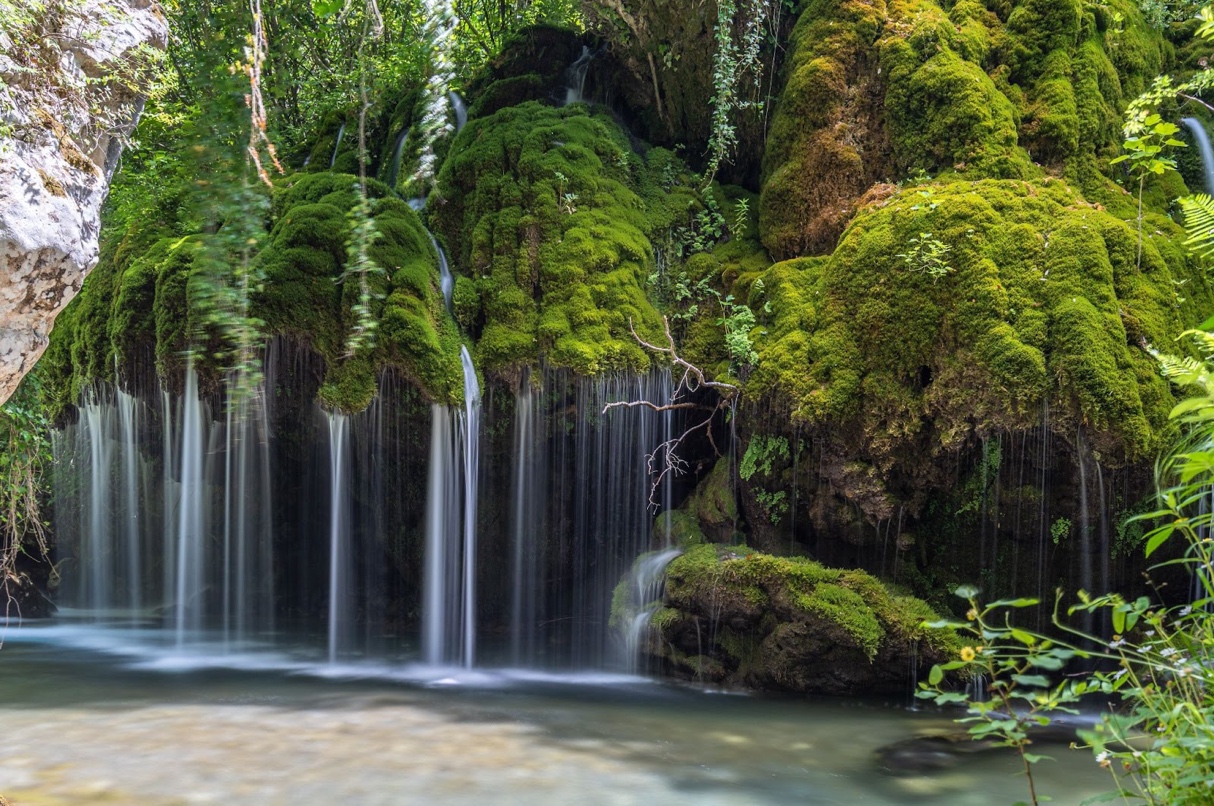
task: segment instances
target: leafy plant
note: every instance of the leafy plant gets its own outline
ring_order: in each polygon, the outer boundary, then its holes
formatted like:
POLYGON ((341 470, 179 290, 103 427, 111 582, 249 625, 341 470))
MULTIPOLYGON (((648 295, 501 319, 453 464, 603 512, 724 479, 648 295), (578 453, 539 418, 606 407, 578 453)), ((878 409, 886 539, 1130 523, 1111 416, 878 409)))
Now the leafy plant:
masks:
POLYGON ((746 235, 749 225, 749 206, 750 200, 747 198, 741 198, 735 203, 734 210, 734 217, 730 229, 730 235, 734 238, 740 238, 746 235))
POLYGON ((1138 211, 1137 222, 1138 236, 1137 265, 1141 269, 1143 207, 1142 202, 1146 178, 1153 175, 1161 175, 1168 169, 1176 169, 1175 159, 1164 156, 1165 149, 1186 146, 1184 142, 1174 138, 1180 129, 1173 123, 1163 120, 1159 114, 1134 105, 1144 99, 1140 98, 1131 105, 1124 128, 1126 138, 1123 144, 1125 153, 1111 160, 1109 164, 1127 163, 1131 176, 1138 179, 1138 211))
POLYGON ((969 602, 965 622, 928 622, 925 627, 954 629, 961 636, 970 638, 969 645, 962 647, 957 660, 933 666, 926 682, 921 682, 916 696, 933 700, 937 705, 966 704, 968 715, 956 721, 968 725, 970 737, 1014 749, 1021 759, 1029 791, 1029 802, 1035 806, 1040 802, 1032 772, 1033 765, 1048 757, 1031 752, 1031 729, 1049 725, 1053 712, 1078 713, 1074 706, 1089 687, 1085 682, 1054 682, 1046 675, 1061 671, 1068 661, 1080 653, 1075 648, 1015 627, 1012 616, 1015 610, 1038 605, 1037 599, 1000 600, 986 605, 979 604, 977 587, 959 586, 953 593, 969 602), (964 678, 985 682, 984 690, 976 698, 944 687, 945 672, 957 672, 964 678))
POLYGON ((757 434, 751 438, 739 464, 739 476, 744 480, 748 481, 758 473, 769 476, 777 459, 787 461, 790 457, 790 446, 786 437, 757 434))
POLYGON ((717 0, 718 15, 714 35, 716 50, 713 67, 712 124, 708 147, 709 160, 705 172, 704 187, 709 185, 719 169, 730 157, 737 144, 737 132, 734 116, 737 112, 761 105, 743 97, 742 82, 746 76, 760 77, 762 69, 760 50, 770 9, 769 0, 717 0))
POLYGON ((336 280, 337 284, 353 280, 358 282, 358 297, 352 308, 353 323, 346 337, 346 356, 353 356, 363 350, 373 347, 378 323, 373 305, 374 300, 379 296, 372 291, 371 278, 385 275, 385 271, 370 257, 369 249, 383 234, 377 230, 373 216, 371 203, 365 192, 364 186, 360 184, 356 204, 349 212, 350 232, 347 244, 347 261, 343 272, 336 280))
POLYGON ((50 426, 37 403, 36 378, 31 377, 22 386, 15 397, 0 408, 0 597, 5 599, 5 613, 13 601, 10 586, 22 583, 15 564, 19 555, 31 542, 41 557, 48 554, 47 534, 40 507, 46 476, 44 471, 51 465, 50 426))
POLYGON ((721 301, 723 313, 722 317, 717 320, 717 324, 723 326, 725 331, 725 346, 731 360, 731 372, 740 377, 745 377, 758 362, 758 355, 750 334, 756 324, 756 318, 749 306, 735 302, 731 293, 721 301))
POLYGON ((1214 254, 1214 198, 1206 194, 1196 194, 1177 200, 1183 214, 1183 222, 1187 237, 1184 245, 1200 257, 1207 258, 1214 254))
POLYGON ((923 232, 909 240, 907 251, 898 255, 912 271, 925 273, 935 281, 955 271, 944 259, 951 247, 936 238, 929 232, 923 232))
POLYGON ((1059 517, 1050 525, 1050 533, 1053 544, 1057 545, 1064 539, 1070 536, 1073 526, 1072 522, 1069 518, 1059 517))

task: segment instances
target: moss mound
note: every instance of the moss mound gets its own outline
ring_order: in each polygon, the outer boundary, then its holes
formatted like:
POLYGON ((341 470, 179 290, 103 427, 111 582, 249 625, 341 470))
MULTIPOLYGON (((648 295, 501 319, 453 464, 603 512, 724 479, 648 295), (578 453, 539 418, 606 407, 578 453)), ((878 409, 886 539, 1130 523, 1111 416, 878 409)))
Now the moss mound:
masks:
POLYGON ((488 372, 509 373, 544 356, 548 363, 589 375, 615 370, 645 371, 651 361, 629 332, 629 322, 650 339, 661 333, 659 316, 648 300, 644 284, 652 268, 653 246, 648 234, 669 221, 664 198, 648 204, 644 195, 652 188, 652 165, 633 152, 625 135, 610 118, 579 105, 558 109, 529 101, 471 121, 455 141, 428 209, 433 228, 450 247, 453 268, 476 284, 460 284, 460 311, 477 335, 478 363, 488 372))
POLYGON ((884 474, 900 463, 905 468, 960 445, 974 434, 1039 425, 1043 405, 1048 403, 1052 428, 1069 435, 1081 423, 1100 433, 1098 449, 1109 464, 1146 458, 1159 447, 1172 397, 1144 346, 1169 344, 1181 323, 1198 321, 1214 302, 1198 267, 1180 249, 1177 226, 1160 216, 1147 217, 1141 269, 1137 268, 1135 227, 1080 199, 1064 182, 983 181, 929 185, 905 190, 857 217, 830 258, 786 262, 770 269, 766 284, 774 314, 760 347, 761 365, 751 380, 751 389, 767 394, 797 422, 849 424, 845 438, 884 474), (932 277, 925 268, 924 253, 944 247, 942 276, 932 277))
POLYGON ((373 398, 378 369, 392 365, 433 400, 452 400, 460 394, 463 381, 458 359, 459 337, 455 324, 446 313, 438 281, 437 256, 416 213, 401 200, 388 195, 385 185, 368 183, 374 199, 373 216, 380 238, 369 248, 370 255, 386 276, 374 278, 375 314, 379 322, 375 349, 355 357, 346 356, 345 337, 354 323, 351 311, 359 293, 356 282, 337 283, 345 267, 349 224, 348 215, 356 200, 355 177, 341 174, 312 174, 301 176, 277 193, 274 203, 274 222, 267 245, 257 258, 266 276, 265 288, 255 299, 255 310, 269 333, 293 336, 310 344, 325 358, 329 370, 320 394, 326 404, 349 412, 363 409, 373 398))
POLYGON ((1065 176, 1092 200, 1108 204, 1120 200, 1108 161, 1120 149, 1120 116, 1126 103, 1171 62, 1172 47, 1146 23, 1136 5, 1123 0, 1100 6, 1030 0, 1013 5, 962 0, 952 5, 923 0, 880 2, 816 0, 805 5, 794 30, 782 94, 776 108, 764 161, 765 182, 761 210, 763 242, 776 258, 828 253, 858 206, 862 194, 877 181, 893 181, 920 171, 954 174, 970 178, 1039 178, 1044 172, 1065 176))
POLYGON ((953 635, 921 629, 920 623, 937 618, 929 606, 917 599, 897 594, 864 571, 831 569, 804 558, 785 558, 750 552, 745 546, 705 545, 693 546, 669 564, 662 607, 650 621, 653 633, 647 650, 661 658, 673 674, 756 688, 835 694, 905 690, 910 659, 917 645, 919 663, 930 666, 955 652, 953 635))
MULTIPOLYGON (((380 236, 369 252, 386 276, 374 278, 375 313, 380 322, 375 349, 354 357, 346 356, 345 337, 353 323, 351 309, 358 296, 357 282, 338 283, 345 266, 350 211, 355 201, 355 177, 340 173, 299 174, 280 184, 273 199, 272 225, 266 245, 255 258, 265 275, 265 285, 252 296, 252 314, 262 320, 265 336, 283 335, 305 342, 325 358, 328 370, 320 395, 325 404, 350 412, 364 408, 374 396, 378 371, 388 365, 394 367, 432 399, 451 400, 462 391, 458 331, 444 307, 438 285, 437 258, 417 214, 378 183, 372 183, 373 214, 380 236)), ((182 370, 187 349, 200 345, 200 370, 218 382, 198 295, 196 260, 203 236, 165 237, 160 230, 143 231, 135 227, 109 243, 100 262, 75 300, 65 309, 53 333, 43 370, 54 418, 60 416, 93 380, 115 381, 115 363, 122 368, 124 385, 148 380, 131 378, 155 360, 156 373, 173 388, 182 370)))

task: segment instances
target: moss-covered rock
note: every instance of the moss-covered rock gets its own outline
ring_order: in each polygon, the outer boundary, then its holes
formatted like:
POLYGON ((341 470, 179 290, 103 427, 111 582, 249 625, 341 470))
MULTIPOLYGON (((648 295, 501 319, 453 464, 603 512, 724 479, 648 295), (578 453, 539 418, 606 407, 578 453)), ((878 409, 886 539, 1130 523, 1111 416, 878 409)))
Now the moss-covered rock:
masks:
POLYGON ((644 285, 652 264, 653 246, 648 235, 662 219, 640 194, 647 189, 650 166, 633 152, 625 135, 613 121, 580 105, 558 109, 530 101, 469 122, 454 144, 427 212, 434 230, 447 242, 454 269, 476 285, 461 292, 461 316, 470 313, 463 300, 478 297, 480 318, 473 329, 479 363, 486 371, 510 374, 523 365, 536 365, 543 354, 548 363, 588 375, 623 369, 645 371, 651 360, 629 332, 629 323, 651 339, 661 333, 659 317, 648 299, 644 285))
POLYGON ((274 202, 274 223, 268 243, 257 258, 266 279, 264 290, 255 297, 255 310, 269 333, 292 336, 307 342, 325 358, 329 369, 320 397, 330 406, 353 412, 365 407, 374 396, 378 369, 390 364, 434 400, 456 399, 462 389, 458 331, 446 312, 438 281, 437 257, 417 214, 378 183, 369 183, 378 238, 368 251, 385 276, 371 278, 378 299, 373 308, 379 323, 374 350, 354 357, 348 357, 344 339, 354 324, 352 310, 358 294, 357 282, 339 283, 345 267, 350 211, 356 201, 356 176, 328 173, 301 176, 280 191, 274 202))
MULTIPOLYGON (((379 327, 375 347, 356 356, 347 356, 346 335, 354 324, 351 309, 358 296, 357 282, 340 283, 346 262, 350 211, 356 201, 356 177, 340 173, 298 174, 280 183, 273 200, 271 231, 264 247, 254 259, 266 282, 252 294, 251 313, 261 321, 265 336, 287 336, 308 345, 324 358, 328 369, 320 395, 325 404, 345 411, 360 411, 374 397, 379 370, 391 365, 432 400, 455 400, 462 390, 458 328, 446 312, 438 285, 437 257, 418 215, 377 181, 369 185, 378 237, 368 253, 385 274, 371 278, 379 327)), ((174 389, 183 370, 186 353, 195 348, 200 369, 218 383, 207 327, 197 299, 197 259, 204 235, 172 236, 133 229, 111 242, 97 268, 53 335, 46 368, 47 388, 57 416, 94 380, 114 380, 114 365, 123 367, 123 384, 152 359, 163 383, 174 389)))
POLYGON ((768 397, 796 423, 832 427, 830 440, 848 444, 847 455, 875 466, 879 477, 910 469, 981 434, 1039 426, 1043 404, 1049 404, 1051 427, 1072 437, 1078 423, 1101 435, 1092 439, 1109 465, 1153 456, 1166 429, 1171 396, 1145 346, 1168 344, 1185 322, 1197 322, 1214 301, 1197 265, 1177 246, 1179 230, 1163 217, 1147 217, 1141 269, 1137 264, 1135 226, 1087 203, 1063 182, 984 181, 929 185, 905 190, 856 218, 830 259, 792 261, 772 267, 764 282, 773 312, 759 347, 760 363, 747 388, 768 397), (937 277, 927 272, 924 254, 934 249, 941 255, 937 277))
POLYGON ((948 658, 956 649, 954 635, 923 629, 920 624, 937 617, 923 601, 897 594, 863 571, 831 569, 804 558, 780 558, 752 552, 744 546, 701 545, 692 547, 668 564, 662 605, 650 619, 652 635, 645 649, 663 660, 667 671, 679 676, 704 679, 706 669, 718 670, 707 677, 710 681, 753 688, 832 694, 905 690, 912 656, 925 667, 948 658))
MULTIPOLYGON (((930 0, 859 1, 821 0, 805 4, 793 33, 784 86, 775 110, 765 158, 761 225, 764 245, 778 258, 829 253, 867 188, 879 180, 893 181, 921 172, 979 178, 1039 179, 1044 172, 1065 176, 1093 202, 1116 205, 1122 195, 1112 181, 1122 176, 1108 163, 1121 146, 1120 118, 1126 103, 1171 61, 1171 46, 1145 22, 1136 4, 1122 0, 1100 7, 1036 0, 992 5, 964 0, 951 5, 930 0)), ((1163 210, 1169 200, 1161 196, 1148 201, 1163 210)))

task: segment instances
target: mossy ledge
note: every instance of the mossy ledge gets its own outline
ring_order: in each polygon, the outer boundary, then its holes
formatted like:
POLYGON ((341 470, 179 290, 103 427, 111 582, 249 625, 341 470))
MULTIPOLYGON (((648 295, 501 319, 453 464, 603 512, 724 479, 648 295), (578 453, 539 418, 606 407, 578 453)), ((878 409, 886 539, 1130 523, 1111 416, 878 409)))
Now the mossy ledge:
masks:
POLYGON ((924 601, 896 593, 866 571, 833 569, 802 557, 779 557, 753 552, 748 547, 705 544, 691 547, 668 565, 665 595, 653 619, 645 648, 672 676, 730 686, 826 694, 905 692, 912 658, 924 668, 954 656, 959 646, 953 634, 921 628, 921 623, 938 618, 924 601))
POLYGON ((1046 405, 1052 430, 1070 439, 1082 425, 1107 463, 1118 466, 1147 459, 1161 446, 1173 397, 1146 347, 1171 344, 1183 323, 1199 321, 1214 301, 1201 268, 1183 251, 1179 227, 1161 215, 1147 214, 1140 264, 1134 224, 1082 199, 1065 181, 996 180, 938 182, 906 188, 869 207, 852 223, 832 256, 777 263, 764 276, 765 301, 772 307, 759 339, 760 365, 747 384, 750 394, 768 399, 797 426, 831 428, 830 438, 848 446, 846 456, 872 466, 886 480, 901 468, 908 479, 925 459, 965 447, 978 437, 1040 426, 1046 405), (923 242, 943 247, 946 270, 933 277, 916 261, 923 242))

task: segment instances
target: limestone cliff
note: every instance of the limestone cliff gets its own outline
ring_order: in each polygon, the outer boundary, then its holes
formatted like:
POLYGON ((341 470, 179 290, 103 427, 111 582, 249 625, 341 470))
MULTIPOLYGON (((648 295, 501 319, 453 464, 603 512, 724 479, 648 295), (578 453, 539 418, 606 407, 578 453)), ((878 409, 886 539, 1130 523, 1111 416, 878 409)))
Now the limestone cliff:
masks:
POLYGON ((132 130, 143 105, 140 77, 166 44, 167 28, 159 8, 148 0, 86 0, 80 3, 50 3, 22 12, 24 19, 6 22, 0 33, 0 402, 7 400, 44 350, 55 316, 71 300, 98 259, 99 214, 126 135, 132 130))

